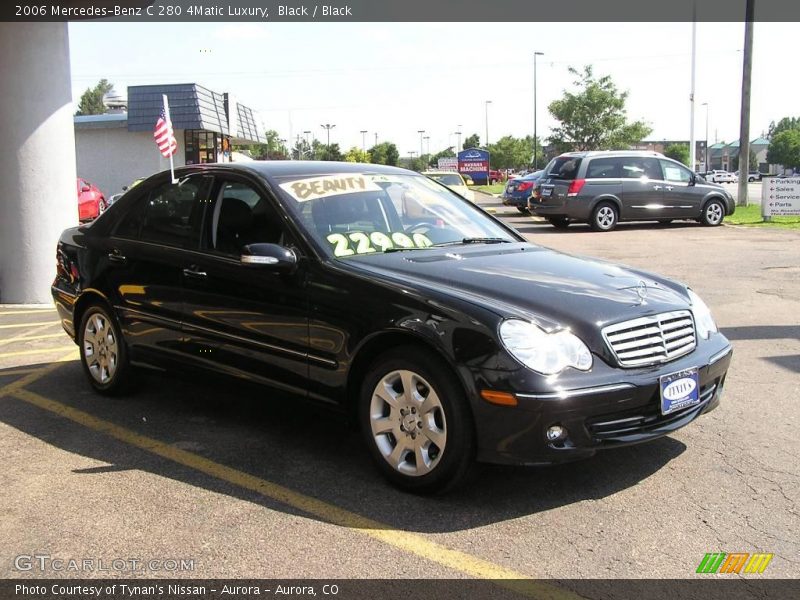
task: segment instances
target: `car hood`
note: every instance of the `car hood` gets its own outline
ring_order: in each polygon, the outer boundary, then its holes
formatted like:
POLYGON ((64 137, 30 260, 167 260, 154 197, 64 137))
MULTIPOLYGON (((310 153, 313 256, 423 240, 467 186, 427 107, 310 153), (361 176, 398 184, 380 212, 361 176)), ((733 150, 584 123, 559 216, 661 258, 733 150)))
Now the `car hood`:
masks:
POLYGON ((489 245, 461 246, 356 257, 347 261, 358 269, 382 278, 388 278, 406 286, 423 286, 430 290, 448 293, 481 306, 505 318, 518 317, 535 320, 547 329, 568 327, 582 335, 586 341, 600 338, 599 330, 608 324, 657 313, 690 308, 685 286, 673 281, 631 268, 589 258, 569 255, 527 243, 489 245))

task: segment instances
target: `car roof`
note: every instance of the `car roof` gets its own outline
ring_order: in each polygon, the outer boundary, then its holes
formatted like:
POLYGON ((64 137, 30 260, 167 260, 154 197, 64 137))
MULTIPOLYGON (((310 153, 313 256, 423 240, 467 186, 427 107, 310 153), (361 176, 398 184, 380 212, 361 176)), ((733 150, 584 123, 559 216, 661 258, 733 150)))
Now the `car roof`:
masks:
POLYGON ((224 168, 234 170, 243 170, 255 172, 268 178, 287 176, 310 176, 347 173, 407 174, 418 174, 408 170, 391 166, 367 163, 353 163, 347 162, 325 161, 263 160, 231 163, 207 163, 201 166, 211 168, 224 168))
POLYGON ((657 157, 662 158, 666 156, 662 153, 654 151, 632 150, 604 150, 600 151, 588 151, 568 152, 560 154, 559 156, 588 158, 602 156, 634 156, 657 157))
POLYGON ((461 175, 460 173, 456 171, 444 170, 439 170, 435 171, 425 171, 421 174, 426 175, 461 175))

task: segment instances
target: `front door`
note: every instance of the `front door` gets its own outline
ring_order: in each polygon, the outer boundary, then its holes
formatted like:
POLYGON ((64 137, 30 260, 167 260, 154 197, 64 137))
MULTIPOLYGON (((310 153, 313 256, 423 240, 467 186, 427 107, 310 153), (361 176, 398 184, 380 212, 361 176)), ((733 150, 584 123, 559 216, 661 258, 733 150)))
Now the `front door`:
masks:
POLYGON ((258 184, 225 174, 218 178, 212 202, 208 207, 201 251, 186 259, 182 273, 185 291, 185 311, 184 326, 189 348, 195 359, 211 368, 301 395, 306 395, 308 370, 308 342, 307 296, 302 266, 293 274, 279 274, 263 266, 241 264, 242 246, 253 243, 273 243, 289 246, 296 246, 282 219, 274 201, 258 184))
POLYGON ((682 219, 700 217, 701 205, 704 196, 704 190, 697 188, 693 183, 693 174, 685 167, 673 161, 661 159, 660 163, 664 174, 664 202, 668 217, 682 219))

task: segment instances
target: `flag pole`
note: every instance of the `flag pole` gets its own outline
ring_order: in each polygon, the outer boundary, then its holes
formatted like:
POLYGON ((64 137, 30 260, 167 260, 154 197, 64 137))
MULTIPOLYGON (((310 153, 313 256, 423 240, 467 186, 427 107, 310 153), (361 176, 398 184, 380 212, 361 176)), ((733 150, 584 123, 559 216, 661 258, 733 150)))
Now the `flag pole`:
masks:
MULTIPOLYGON (((163 94, 162 96, 165 115, 169 130, 171 135, 174 135, 174 132, 169 111, 168 98, 166 94, 163 94)), ((174 162, 173 158, 174 152, 171 152, 169 157, 172 182, 173 184, 177 183, 174 172, 174 162)))

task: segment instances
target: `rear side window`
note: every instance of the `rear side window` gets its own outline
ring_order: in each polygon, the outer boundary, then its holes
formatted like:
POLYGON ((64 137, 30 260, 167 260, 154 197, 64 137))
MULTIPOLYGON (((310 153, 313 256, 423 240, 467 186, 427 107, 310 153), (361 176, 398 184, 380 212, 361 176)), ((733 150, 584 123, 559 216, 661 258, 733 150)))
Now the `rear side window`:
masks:
POLYGON ((562 179, 567 180, 572 180, 576 178, 582 159, 578 157, 561 156, 553 159, 546 169, 547 177, 562 179))
POLYGON ((117 228, 115 235, 149 242, 181 247, 197 247, 199 243, 204 206, 210 190, 211 177, 195 175, 180 180, 177 184, 165 183, 142 197, 123 219, 117 228))
POLYGON ((621 159, 617 158, 595 158, 589 162, 586 172, 586 178, 600 178, 604 179, 617 178, 621 178, 621 159))
POLYGON ((659 180, 663 178, 661 170, 657 159, 646 157, 637 157, 626 157, 621 160, 621 177, 631 179, 639 179, 643 178, 659 180))

